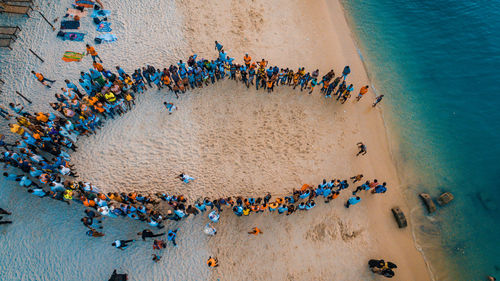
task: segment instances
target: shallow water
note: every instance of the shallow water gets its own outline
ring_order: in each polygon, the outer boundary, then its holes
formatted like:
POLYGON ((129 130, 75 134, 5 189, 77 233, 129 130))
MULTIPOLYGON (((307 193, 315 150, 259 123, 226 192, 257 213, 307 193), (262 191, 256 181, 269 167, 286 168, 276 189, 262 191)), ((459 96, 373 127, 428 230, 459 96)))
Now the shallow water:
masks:
POLYGON ((499 276, 500 262, 498 258, 500 243, 498 236, 500 229, 500 199, 496 177, 500 171, 498 160, 500 153, 500 98, 497 84, 500 79, 497 67, 500 56, 500 1, 451 1, 447 0, 431 1, 363 1, 345 0, 343 3, 357 39, 373 84, 379 94, 385 94, 383 105, 390 135, 395 137, 394 150, 401 177, 408 187, 407 196, 414 206, 412 213, 417 240, 430 262, 437 280, 482 280, 489 274, 499 276), (424 190, 436 198, 442 191, 450 191, 456 196, 454 201, 431 216, 427 215, 416 195, 424 190))

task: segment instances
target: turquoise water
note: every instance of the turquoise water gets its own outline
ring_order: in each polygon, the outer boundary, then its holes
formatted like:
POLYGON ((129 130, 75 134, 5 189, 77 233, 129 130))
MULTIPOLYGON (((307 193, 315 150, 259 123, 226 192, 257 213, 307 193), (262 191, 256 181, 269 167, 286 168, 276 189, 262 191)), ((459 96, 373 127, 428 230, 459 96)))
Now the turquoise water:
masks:
POLYGON ((374 0, 344 0, 343 4, 372 81, 378 93, 386 95, 383 104, 385 117, 391 137, 395 137, 394 153, 403 182, 408 186, 407 196, 414 207, 411 215, 416 223, 415 229, 417 240, 431 263, 432 270, 437 280, 484 280, 488 273, 500 279, 500 241, 498 237, 500 230, 500 201, 498 176, 500 172, 500 96, 498 84, 500 80, 500 0, 466 1, 436 0, 432 1, 374 0), (442 191, 450 191, 456 196, 454 201, 431 216, 426 215, 415 195, 424 190, 436 198, 442 191), (446 261, 440 259, 445 254, 446 261))

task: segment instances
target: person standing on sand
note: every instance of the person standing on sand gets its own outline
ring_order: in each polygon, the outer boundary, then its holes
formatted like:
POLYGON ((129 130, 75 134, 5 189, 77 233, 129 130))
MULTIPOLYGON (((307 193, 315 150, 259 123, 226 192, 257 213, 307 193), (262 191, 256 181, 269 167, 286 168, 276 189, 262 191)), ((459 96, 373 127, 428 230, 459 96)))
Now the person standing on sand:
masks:
POLYGON ((362 190, 365 190, 366 191, 370 189, 370 183, 371 182, 367 181, 365 183, 357 187, 355 191, 353 191, 352 195, 356 195, 356 193, 362 190))
POLYGON ((358 142, 360 143, 357 143, 358 149, 359 147, 359 152, 355 155, 358 156, 361 154, 361 155, 365 155, 367 153, 367 149, 366 144, 365 146, 362 142, 358 142))
POLYGON ((218 259, 216 258, 212 258, 210 255, 208 261, 207 259, 207 264, 208 266, 213 268, 218 267, 218 259))
POLYGON ((255 227, 251 230, 253 231, 248 232, 248 234, 252 234, 258 236, 256 235, 263 234, 263 230, 262 232, 259 228, 255 227))
POLYGON ((349 65, 345 66, 345 69, 344 67, 342 74, 344 82, 345 81, 347 77, 350 73, 351 71, 349 66, 347 66, 349 65))
POLYGON ((101 63, 103 62, 101 58, 99 56, 94 47, 89 45, 90 44, 86 44, 86 55, 88 55, 90 54, 93 60, 93 62, 96 62, 96 58, 99 59, 100 64, 101 63))
POLYGON ((372 191, 373 194, 378 193, 385 193, 387 190, 387 183, 385 182, 384 181, 382 185, 377 185, 372 191))
POLYGON ((32 70, 31 72, 39 82, 46 86, 46 87, 51 88, 51 86, 44 82, 47 82, 45 81, 52 83, 56 82, 55 80, 51 80, 46 78, 40 73, 38 73, 32 70))
POLYGON ((178 229, 174 229, 176 230, 169 230, 167 236, 169 241, 173 241, 172 242, 175 248, 176 246, 177 248, 177 244, 176 241, 175 241, 178 229))
POLYGON ((243 59, 246 67, 248 70, 250 67, 251 61, 251 57, 247 54, 249 53, 246 53, 243 59))
POLYGON ((152 254, 152 259, 156 264, 161 258, 161 256, 154 254, 152 254))
POLYGON ((215 50, 217 50, 219 52, 223 51, 223 45, 222 45, 217 41, 215 41, 215 50))
POLYGON ((177 110, 177 108, 173 103, 169 103, 165 102, 163 103, 166 108, 169 112, 169 114, 173 114, 172 113, 173 110, 177 110))
POLYGON ((368 91, 369 86, 367 85, 363 87, 362 87, 359 92, 358 96, 356 97, 356 101, 359 101, 368 91))
POLYGON ((381 101, 384 96, 385 95, 381 95, 379 96, 378 96, 372 106, 372 107, 376 107, 376 106, 380 101, 381 103, 381 101))
POLYGON ((359 197, 352 197, 350 198, 349 198, 345 205, 346 208, 348 208, 352 205, 354 205, 360 202, 361 200, 361 198, 359 197))

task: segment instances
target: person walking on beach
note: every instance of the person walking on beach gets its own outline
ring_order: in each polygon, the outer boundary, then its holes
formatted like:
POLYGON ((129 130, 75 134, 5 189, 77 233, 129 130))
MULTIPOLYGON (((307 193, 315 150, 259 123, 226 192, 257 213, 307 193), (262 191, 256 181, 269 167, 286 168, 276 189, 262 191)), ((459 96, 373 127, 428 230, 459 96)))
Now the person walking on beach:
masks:
POLYGON ((93 62, 96 62, 96 58, 99 59, 100 63, 102 63, 102 59, 99 56, 94 47, 89 45, 90 44, 86 44, 86 55, 88 55, 90 54, 93 60, 93 62))
POLYGON ((165 233, 155 234, 150 230, 149 229, 145 229, 141 232, 137 233, 138 236, 139 234, 144 242, 146 239, 147 238, 152 238, 161 236, 165 235, 165 233))
POLYGON ((342 74, 343 80, 346 80, 347 76, 349 75, 351 71, 349 66, 348 65, 344 67, 342 74))
POLYGON ((363 87, 362 87, 359 92, 358 96, 356 97, 356 101, 359 101, 368 91, 369 86, 367 85, 363 87))
POLYGON ((218 267, 218 259, 216 257, 214 258, 210 256, 209 257, 208 261, 207 259, 207 264, 208 266, 213 268, 218 267))
POLYGON ((365 146, 362 142, 358 142, 360 143, 357 143, 358 149, 359 147, 359 152, 355 155, 358 156, 361 154, 361 155, 365 155, 367 153, 367 149, 366 144, 365 146))
POLYGON ((346 208, 348 208, 352 205, 354 205, 360 202, 361 200, 361 198, 357 196, 358 197, 353 197, 349 198, 345 205, 346 208))
POLYGON ((172 242, 175 248, 176 246, 177 248, 177 244, 176 241, 175 241, 178 229, 174 229, 176 230, 170 230, 169 229, 168 234, 167 236, 169 241, 173 241, 172 242))
POLYGON ((172 114, 173 110, 177 110, 177 108, 173 103, 169 103, 165 102, 163 103, 167 110, 169 111, 169 115, 172 114))
POLYGON ((51 80, 47 78, 46 78, 40 73, 36 72, 32 70, 31 72, 39 82, 46 86, 46 87, 51 88, 51 86, 47 83, 44 82, 50 82, 51 84, 57 81, 53 80, 51 80))
POLYGON ((353 183, 355 183, 359 181, 363 178, 363 174, 359 174, 357 175, 352 177, 349 179, 353 180, 353 183))
POLYGON ((252 234, 256 236, 260 234, 263 234, 263 230, 262 232, 259 228, 256 227, 253 227, 252 231, 248 232, 248 234, 252 234))
POLYGON ((116 240, 112 243, 112 247, 113 246, 119 249, 123 250, 127 248, 128 247, 128 243, 133 242, 135 242, 135 240, 116 240))
POLYGON ((381 96, 378 96, 372 106, 372 107, 376 107, 377 104, 383 99, 384 95, 379 95, 381 96))
POLYGON ((367 181, 365 183, 357 187, 355 191, 354 190, 352 194, 355 195, 357 194, 357 192, 364 190, 366 191, 370 189, 370 183, 371 182, 367 181))

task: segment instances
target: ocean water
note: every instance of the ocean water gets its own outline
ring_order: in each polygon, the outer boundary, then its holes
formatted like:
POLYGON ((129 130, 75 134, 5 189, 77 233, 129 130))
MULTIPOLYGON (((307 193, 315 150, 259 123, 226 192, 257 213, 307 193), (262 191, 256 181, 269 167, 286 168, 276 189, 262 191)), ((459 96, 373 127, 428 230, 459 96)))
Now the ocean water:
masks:
POLYGON ((424 1, 392 0, 342 0, 343 6, 373 84, 378 94, 384 94, 383 109, 401 179, 407 188, 405 192, 412 207, 411 218, 414 224, 415 238, 428 261, 436 280, 484 280, 488 274, 500 279, 500 238, 500 201, 498 176, 500 172, 500 97, 498 84, 500 80, 500 0, 458 1, 446 0, 424 1), (421 192, 427 192, 435 198, 443 191, 451 191, 456 200, 431 215, 427 214, 417 196, 421 192))

